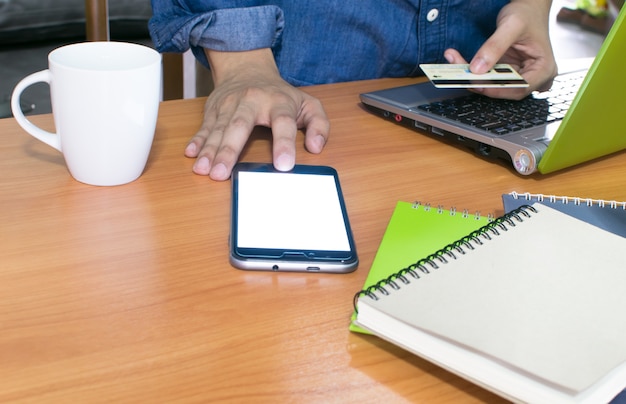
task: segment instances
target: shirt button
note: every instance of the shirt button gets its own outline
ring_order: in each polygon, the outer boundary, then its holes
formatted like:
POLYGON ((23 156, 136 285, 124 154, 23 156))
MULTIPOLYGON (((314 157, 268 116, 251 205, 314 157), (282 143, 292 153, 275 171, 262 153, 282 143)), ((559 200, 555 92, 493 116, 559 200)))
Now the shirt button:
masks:
POLYGON ((432 9, 428 12, 427 16, 427 20, 430 22, 432 22, 438 18, 439 13, 438 9, 432 9))

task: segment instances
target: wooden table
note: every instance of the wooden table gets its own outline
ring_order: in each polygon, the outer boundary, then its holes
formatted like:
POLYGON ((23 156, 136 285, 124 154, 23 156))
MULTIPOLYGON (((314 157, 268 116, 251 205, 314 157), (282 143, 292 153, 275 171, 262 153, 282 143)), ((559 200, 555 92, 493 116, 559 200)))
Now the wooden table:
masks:
MULTIPOLYGON (((165 101, 161 107, 155 142, 146 171, 136 183, 104 189, 80 184, 71 178, 59 153, 25 134, 12 119, 0 120, 0 402, 188 402, 208 401, 253 402, 495 402, 499 398, 423 360, 374 337, 349 333, 348 327, 353 295, 361 288, 396 201, 419 201, 501 215, 501 194, 513 191, 626 200, 626 152, 551 175, 520 177, 509 166, 485 160, 369 114, 359 105, 357 93, 411 82, 407 79, 390 79, 306 88, 310 93, 322 99, 332 122, 332 137, 321 155, 307 154, 299 137, 297 163, 334 166, 339 172, 362 264, 356 272, 344 275, 245 272, 230 267, 228 260, 230 182, 217 183, 191 173, 192 160, 183 157, 184 145, 199 125, 204 99, 165 101)), ((243 155, 243 161, 271 161, 269 131, 258 130, 243 155)), ((52 130, 51 115, 33 116, 32 120, 52 130)))

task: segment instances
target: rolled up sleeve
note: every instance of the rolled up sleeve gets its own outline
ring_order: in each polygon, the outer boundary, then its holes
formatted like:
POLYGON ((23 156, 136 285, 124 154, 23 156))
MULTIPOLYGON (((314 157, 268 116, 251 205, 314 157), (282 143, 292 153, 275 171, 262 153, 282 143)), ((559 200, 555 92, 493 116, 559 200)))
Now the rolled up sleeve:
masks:
POLYGON ((278 6, 269 5, 212 9, 209 1, 197 2, 190 2, 193 7, 186 7, 185 1, 165 0, 152 0, 153 16, 150 20, 149 25, 150 34, 157 50, 161 52, 184 52, 191 49, 198 60, 208 68, 208 62, 203 52, 203 48, 221 51, 242 51, 273 47, 280 37, 284 26, 284 19, 282 10, 278 6))

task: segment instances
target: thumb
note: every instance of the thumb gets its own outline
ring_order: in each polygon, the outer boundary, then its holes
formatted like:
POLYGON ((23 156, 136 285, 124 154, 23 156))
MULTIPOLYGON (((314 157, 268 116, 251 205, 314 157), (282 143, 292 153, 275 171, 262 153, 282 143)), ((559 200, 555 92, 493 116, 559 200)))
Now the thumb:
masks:
POLYGON ((519 37, 521 26, 517 27, 512 24, 500 24, 496 30, 484 43, 475 54, 470 63, 470 72, 477 74, 482 74, 488 72, 503 56, 519 37))

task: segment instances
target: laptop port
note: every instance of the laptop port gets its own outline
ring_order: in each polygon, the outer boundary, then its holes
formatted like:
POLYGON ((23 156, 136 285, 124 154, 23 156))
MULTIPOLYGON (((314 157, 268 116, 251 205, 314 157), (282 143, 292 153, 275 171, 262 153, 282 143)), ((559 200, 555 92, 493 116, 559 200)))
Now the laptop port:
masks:
POLYGON ((491 153, 491 146, 482 143, 478 145, 477 152, 481 155, 485 156, 489 156, 491 153))
POLYGON ((310 266, 306 268, 308 272, 309 271, 312 271, 317 272, 315 271, 320 271, 320 267, 314 266, 310 266))
POLYGON ((433 127, 431 127, 431 133, 432 133, 439 136, 445 136, 445 132, 441 129, 433 127))
POLYGON ((414 121, 414 127, 421 130, 426 131, 428 131, 429 128, 428 125, 427 125, 423 123, 418 121, 414 121))

